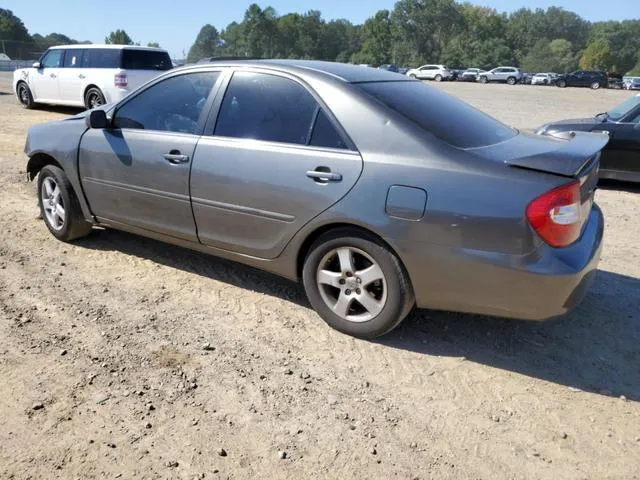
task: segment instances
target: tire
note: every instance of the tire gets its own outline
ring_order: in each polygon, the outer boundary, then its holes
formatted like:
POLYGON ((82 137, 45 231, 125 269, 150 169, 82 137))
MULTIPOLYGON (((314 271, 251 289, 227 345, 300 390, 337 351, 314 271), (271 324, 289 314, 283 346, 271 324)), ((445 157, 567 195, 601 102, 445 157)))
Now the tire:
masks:
POLYGON ((556 83, 559 88, 565 88, 567 85, 565 80, 560 80, 556 82, 556 83))
POLYGON ((601 86, 600 82, 596 81, 595 81, 591 83, 590 86, 591 89, 596 90, 600 88, 601 86))
POLYGON ((22 106, 26 109, 32 109, 36 106, 31 92, 28 86, 25 82, 19 82, 17 85, 16 91, 18 99, 22 106))
POLYGON ((414 74, 410 74, 409 77, 413 79, 417 79, 417 76, 414 74))
POLYGON ((59 240, 67 242, 86 236, 92 231, 92 225, 85 220, 77 197, 64 171, 54 165, 46 165, 40 172, 38 178, 38 199, 42 217, 49 231, 59 240))
POLYGON ((510 85, 515 85, 517 82, 516 78, 514 77, 508 77, 506 83, 510 85))
POLYGON ((317 239, 311 247, 303 265, 303 282, 308 299, 315 310, 328 325, 341 332, 360 338, 374 338, 389 332, 397 326, 413 308, 415 301, 413 291, 407 273, 396 255, 374 237, 355 229, 343 228, 328 232, 317 239), (336 313, 335 308, 341 306, 344 313, 336 313), (326 282, 321 281, 322 271, 326 282))
POLYGON ((92 109, 98 106, 103 105, 106 103, 104 96, 99 88, 93 87, 87 90, 85 94, 85 107, 88 109, 92 109))
POLYGON ((434 78, 435 81, 437 82, 441 82, 442 80, 442 76, 439 74, 437 74, 434 78))
POLYGON ((482 76, 479 78, 479 82, 483 84, 487 84, 488 82, 488 78, 486 76, 482 76))

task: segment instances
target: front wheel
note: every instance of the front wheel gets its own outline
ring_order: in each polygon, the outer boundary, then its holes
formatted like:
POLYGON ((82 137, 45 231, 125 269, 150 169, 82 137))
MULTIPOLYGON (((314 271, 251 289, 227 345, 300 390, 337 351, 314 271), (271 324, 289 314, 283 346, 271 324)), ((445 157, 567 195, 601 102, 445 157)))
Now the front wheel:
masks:
POLYGON ((479 78, 479 82, 483 84, 487 84, 488 82, 488 78, 486 76, 482 76, 479 78))
POLYGON ((85 95, 85 107, 88 109, 92 109, 97 107, 106 103, 104 96, 100 89, 96 87, 91 87, 93 88, 88 89, 85 95))
POLYGON ((556 83, 559 88, 565 88, 567 85, 566 81, 564 80, 560 80, 556 83))
POLYGON ((92 229, 92 225, 84 219, 78 199, 64 171, 54 165, 46 165, 40 172, 38 178, 38 196, 41 215, 48 229, 57 239, 67 242, 88 235, 92 229))
POLYGON ((312 246, 303 266, 303 283, 310 303, 327 324, 343 333, 362 338, 373 338, 387 333, 397 326, 411 310, 414 304, 414 295, 407 273, 396 255, 374 237, 354 229, 339 229, 321 236, 312 246))
POLYGON ((26 109, 32 109, 35 107, 35 103, 32 94, 28 85, 24 82, 20 82, 17 87, 16 91, 17 93, 18 99, 22 106, 26 109))
POLYGON ((595 90, 599 89, 601 85, 600 84, 600 83, 596 81, 591 83, 590 88, 595 90))
POLYGON ((413 79, 417 79, 417 78, 416 74, 413 74, 413 73, 408 76, 413 79))

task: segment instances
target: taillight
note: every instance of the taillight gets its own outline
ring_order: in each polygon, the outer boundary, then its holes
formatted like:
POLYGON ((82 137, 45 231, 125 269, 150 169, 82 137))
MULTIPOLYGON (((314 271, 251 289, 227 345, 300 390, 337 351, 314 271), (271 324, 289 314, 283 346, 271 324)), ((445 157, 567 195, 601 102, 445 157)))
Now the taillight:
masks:
POLYGON ((574 181, 545 193, 532 201, 526 208, 526 215, 530 224, 539 236, 548 244, 553 247, 565 247, 576 241, 580 237, 581 227, 580 182, 574 181))
POLYGON ((114 77, 114 83, 115 87, 127 87, 128 83, 127 78, 127 74, 125 73, 116 73, 114 77))

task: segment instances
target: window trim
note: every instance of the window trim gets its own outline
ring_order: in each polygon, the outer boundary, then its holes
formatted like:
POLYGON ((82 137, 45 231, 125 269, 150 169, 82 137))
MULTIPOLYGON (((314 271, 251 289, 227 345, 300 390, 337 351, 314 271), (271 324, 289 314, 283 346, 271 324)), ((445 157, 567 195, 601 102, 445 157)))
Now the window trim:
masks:
POLYGON ((305 82, 301 78, 282 71, 250 66, 230 67, 224 80, 221 84, 214 101, 202 135, 216 139, 222 139, 235 142, 250 142, 254 144, 266 144, 324 151, 348 153, 352 152, 359 153, 357 148, 335 116, 316 92, 305 82), (311 124, 306 144, 291 143, 257 139, 250 139, 215 135, 215 129, 220 113, 222 104, 232 78, 236 72, 242 72, 257 73, 281 77, 295 82, 305 89, 314 99, 318 105, 311 124), (314 146, 309 144, 320 109, 324 110, 331 124, 346 146, 344 149, 314 146))
POLYGON ((109 125, 109 129, 123 131, 134 131, 157 132, 165 134, 172 134, 202 136, 210 112, 211 106, 215 99, 222 83, 225 72, 222 66, 217 68, 200 68, 191 70, 174 72, 170 70, 171 73, 162 74, 147 84, 145 88, 137 90, 132 94, 125 97, 112 108, 108 115, 109 125), (218 76, 201 111, 197 124, 197 130, 193 133, 184 133, 159 130, 128 128, 119 128, 112 126, 119 110, 131 101, 151 88, 160 83, 175 77, 198 73, 218 73, 218 76))

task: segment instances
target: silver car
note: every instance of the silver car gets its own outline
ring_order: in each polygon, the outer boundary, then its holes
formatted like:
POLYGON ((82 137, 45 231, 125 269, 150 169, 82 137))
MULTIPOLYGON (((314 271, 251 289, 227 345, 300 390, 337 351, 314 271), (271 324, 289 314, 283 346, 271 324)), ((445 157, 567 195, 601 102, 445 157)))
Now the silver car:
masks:
POLYGON ((522 79, 522 73, 519 68, 511 67, 498 67, 486 72, 482 72, 478 74, 478 80, 480 83, 499 82, 506 83, 510 85, 514 85, 522 79))
POLYGON ((545 319, 564 313, 579 302, 594 276, 600 255, 604 217, 593 202, 600 152, 609 138, 604 135, 577 132, 550 138, 519 132, 437 89, 392 72, 343 64, 292 60, 216 62, 171 70, 114 105, 107 105, 62 121, 31 127, 26 144, 28 178, 38 178, 38 197, 45 224, 57 239, 68 242, 91 233, 93 225, 120 229, 241 262, 303 283, 311 305, 329 326, 358 337, 376 337, 392 330, 414 307, 460 311, 528 319, 545 319))

